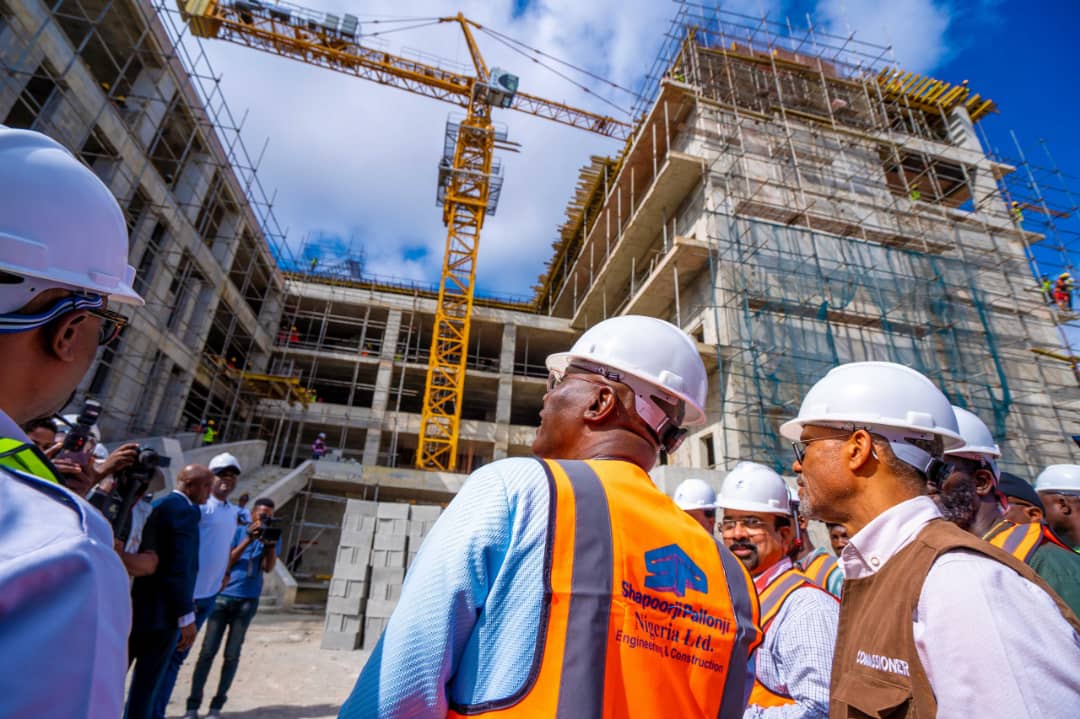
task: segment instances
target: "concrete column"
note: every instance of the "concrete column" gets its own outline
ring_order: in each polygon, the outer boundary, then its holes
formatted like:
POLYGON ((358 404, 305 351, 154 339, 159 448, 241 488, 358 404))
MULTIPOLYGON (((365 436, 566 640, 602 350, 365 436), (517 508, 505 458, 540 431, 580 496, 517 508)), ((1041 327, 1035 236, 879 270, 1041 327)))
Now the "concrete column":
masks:
POLYGON ((390 310, 388 314, 383 339, 382 349, 379 357, 384 360, 394 360, 400 332, 402 317, 402 312, 399 310, 390 310))
POLYGON ((205 343, 220 296, 220 288, 210 285, 201 282, 201 288, 193 305, 187 331, 184 337, 184 342, 188 347, 197 348, 202 348, 205 343))
MULTIPOLYGON (((372 416, 384 418, 388 400, 389 390, 392 378, 397 345, 401 326, 402 314, 401 310, 390 310, 387 318, 376 379, 372 405, 372 416)), ((362 461, 362 465, 377 465, 382 433, 382 426, 369 427, 366 435, 362 461)))
POLYGON ((509 434, 511 413, 513 369, 516 345, 516 325, 509 323, 504 325, 500 356, 499 379, 495 420, 495 439, 493 456, 496 460, 508 457, 509 445, 509 434))

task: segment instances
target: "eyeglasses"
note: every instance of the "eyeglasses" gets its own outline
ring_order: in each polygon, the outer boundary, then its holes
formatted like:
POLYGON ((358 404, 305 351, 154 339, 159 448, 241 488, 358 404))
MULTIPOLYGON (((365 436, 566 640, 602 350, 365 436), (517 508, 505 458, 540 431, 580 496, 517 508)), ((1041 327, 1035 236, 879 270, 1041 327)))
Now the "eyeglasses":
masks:
POLYGON ((741 524, 747 532, 752 534, 765 532, 768 527, 766 522, 757 517, 747 517, 745 518, 725 518, 721 520, 719 524, 721 531, 726 532, 734 531, 737 526, 741 524))
POLYGON ((849 437, 852 433, 847 431, 846 433, 813 438, 790 442, 797 461, 801 464, 805 459, 806 446, 812 442, 831 439, 841 439, 849 437))
POLYGON ((107 345, 118 337, 122 330, 129 322, 128 318, 121 314, 105 309, 86 309, 88 314, 101 320, 99 328, 99 335, 98 342, 99 346, 107 345))
POLYGON ((550 370, 547 383, 547 391, 551 391, 560 385, 569 378, 576 378, 596 385, 607 386, 606 384, 600 381, 590 379, 588 375, 595 374, 583 369, 570 365, 564 371, 550 370), (578 372, 570 372, 571 369, 576 369, 578 372))

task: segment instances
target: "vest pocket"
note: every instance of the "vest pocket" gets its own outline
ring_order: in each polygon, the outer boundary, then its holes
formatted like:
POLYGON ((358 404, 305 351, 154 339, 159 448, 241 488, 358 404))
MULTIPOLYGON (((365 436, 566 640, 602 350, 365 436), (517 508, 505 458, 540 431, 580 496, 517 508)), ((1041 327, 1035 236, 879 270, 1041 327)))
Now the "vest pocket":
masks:
POLYGON ((832 689, 830 703, 831 707, 830 719, 899 719, 905 717, 914 717, 912 702, 912 692, 910 687, 886 681, 878 677, 852 670, 840 678, 832 689), (840 711, 834 711, 839 707, 840 711))

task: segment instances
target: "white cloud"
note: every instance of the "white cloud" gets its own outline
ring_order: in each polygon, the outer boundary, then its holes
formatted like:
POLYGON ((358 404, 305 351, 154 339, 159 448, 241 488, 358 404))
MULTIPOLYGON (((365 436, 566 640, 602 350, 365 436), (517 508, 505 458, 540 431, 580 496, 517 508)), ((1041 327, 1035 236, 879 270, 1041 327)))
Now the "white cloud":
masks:
POLYGON ((895 58, 885 57, 886 61, 915 72, 929 72, 945 60, 948 53, 946 38, 950 25, 952 12, 949 5, 939 0, 907 0, 901 3, 894 0, 820 0, 814 12, 815 22, 822 23, 834 34, 846 36, 854 30, 857 40, 883 46, 891 46, 895 58))

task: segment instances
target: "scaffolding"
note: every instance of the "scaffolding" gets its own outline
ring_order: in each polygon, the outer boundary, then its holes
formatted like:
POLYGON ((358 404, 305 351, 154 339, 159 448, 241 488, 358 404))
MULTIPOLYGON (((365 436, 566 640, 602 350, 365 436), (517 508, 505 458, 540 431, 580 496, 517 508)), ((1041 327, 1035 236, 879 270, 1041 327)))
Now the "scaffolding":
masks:
POLYGON ((709 413, 713 422, 672 461, 729 468, 740 459, 764 462, 783 472, 792 460, 777 427, 795 414, 811 384, 840 362, 883 359, 913 367, 933 379, 957 405, 971 409, 986 422, 1004 450, 1003 466, 1028 474, 1045 464, 1079 459, 1065 432, 1080 420, 1074 345, 1076 315, 1048 303, 1036 277, 1073 268, 1076 202, 1063 172, 1034 169, 1017 145, 1014 162, 986 153, 975 124, 996 106, 967 87, 898 71, 886 49, 818 30, 681 2, 635 113, 643 118, 621 158, 585 169, 551 262, 538 287, 536 304, 582 328, 608 316, 633 312, 663 316, 716 349, 709 413))

